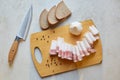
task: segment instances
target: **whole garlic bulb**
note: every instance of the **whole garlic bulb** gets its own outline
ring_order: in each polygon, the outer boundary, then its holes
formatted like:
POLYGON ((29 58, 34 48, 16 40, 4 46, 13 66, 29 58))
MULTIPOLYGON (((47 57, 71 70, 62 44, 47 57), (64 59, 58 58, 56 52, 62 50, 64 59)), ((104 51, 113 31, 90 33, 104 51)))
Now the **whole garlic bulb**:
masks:
POLYGON ((80 22, 74 21, 76 22, 71 23, 69 29, 70 33, 74 35, 80 35, 81 32, 83 28, 82 29, 82 24, 80 22))

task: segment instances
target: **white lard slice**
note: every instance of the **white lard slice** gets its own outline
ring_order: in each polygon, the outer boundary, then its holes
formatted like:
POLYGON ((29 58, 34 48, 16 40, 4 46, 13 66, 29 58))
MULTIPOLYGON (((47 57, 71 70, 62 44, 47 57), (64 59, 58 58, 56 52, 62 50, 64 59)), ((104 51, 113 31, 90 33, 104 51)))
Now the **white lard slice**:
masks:
POLYGON ((99 33, 99 32, 95 26, 93 25, 89 27, 90 32, 94 35, 100 34, 99 33))
POLYGON ((56 49, 57 41, 56 40, 52 40, 51 42, 50 51, 50 55, 56 55, 57 53, 56 54, 56 49))
POLYGON ((92 44, 93 46, 93 41, 90 37, 88 33, 84 33, 86 34, 84 35, 87 40, 91 46, 92 44))
POLYGON ((91 32, 88 32, 89 35, 92 41, 95 42, 96 40, 96 39, 91 32))
POLYGON ((85 45, 87 48, 91 48, 91 47, 86 38, 83 38, 83 41, 85 45))
POLYGON ((76 50, 77 57, 78 61, 81 61, 82 60, 82 56, 80 54, 79 50, 77 46, 75 46, 76 50))
POLYGON ((85 55, 80 45, 80 41, 76 41, 77 45, 78 48, 81 56, 84 57, 85 55))
POLYGON ((57 40, 57 50, 58 54, 60 49, 61 49, 61 45, 64 41, 64 38, 58 37, 57 40))
POLYGON ((84 42, 82 41, 80 41, 81 48, 82 48, 86 56, 90 55, 90 53, 88 52, 86 47, 85 46, 84 42))
POLYGON ((76 62, 77 62, 77 58, 76 49, 74 45, 72 51, 73 49, 73 61, 76 62))

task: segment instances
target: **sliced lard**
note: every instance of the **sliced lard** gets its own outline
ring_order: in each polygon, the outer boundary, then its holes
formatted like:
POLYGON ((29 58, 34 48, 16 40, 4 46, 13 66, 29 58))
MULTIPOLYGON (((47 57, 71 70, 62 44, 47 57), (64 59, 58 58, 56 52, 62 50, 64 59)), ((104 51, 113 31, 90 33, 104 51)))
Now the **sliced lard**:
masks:
POLYGON ((61 58, 64 59, 65 55, 65 50, 66 46, 65 41, 62 45, 62 51, 61 58))
POLYGON ((77 46, 75 46, 77 58, 78 61, 81 61, 82 60, 82 56, 80 54, 79 50, 77 46))
POLYGON ((87 41, 85 37, 83 40, 83 42, 84 42, 88 52, 91 53, 95 53, 97 51, 91 47, 87 41))
POLYGON ((64 55, 63 58, 67 59, 69 54, 69 48, 67 43, 65 43, 64 55))
POLYGON ((75 42, 77 43, 77 46, 79 50, 81 56, 84 57, 85 55, 80 45, 80 41, 75 42))
POLYGON ((73 61, 75 62, 79 61, 77 59, 76 49, 74 45, 72 51, 73 49, 73 61))
POLYGON ((95 53, 97 51, 95 49, 91 48, 87 50, 91 53, 95 53))
POLYGON ((57 39, 57 43, 56 52, 59 52, 59 48, 64 41, 64 38, 58 37, 57 39))
POLYGON ((96 39, 91 32, 88 32, 89 35, 93 42, 97 41, 96 40, 96 39))
POLYGON ((68 51, 67 52, 67 58, 68 60, 72 60, 72 45, 68 44, 67 47, 68 51))
POLYGON ((84 42, 87 48, 87 49, 91 48, 91 46, 88 42, 86 38, 83 38, 83 42, 84 42))
POLYGON ((87 57, 89 55, 91 54, 87 51, 87 49, 83 41, 80 41, 80 43, 81 47, 87 57))
POLYGON ((99 36, 97 35, 95 37, 97 41, 99 38, 99 36))
POLYGON ((91 34, 95 35, 99 34, 99 32, 95 26, 93 25, 89 27, 89 30, 93 33, 91 34))
POLYGON ((56 40, 52 40, 51 42, 50 51, 50 55, 57 55, 56 50, 57 41, 56 40))
POLYGON ((62 51, 63 43, 59 46, 58 57, 61 57, 62 55, 62 51))
POLYGON ((84 33, 86 34, 84 35, 90 45, 93 45, 93 41, 90 37, 88 33, 84 33))

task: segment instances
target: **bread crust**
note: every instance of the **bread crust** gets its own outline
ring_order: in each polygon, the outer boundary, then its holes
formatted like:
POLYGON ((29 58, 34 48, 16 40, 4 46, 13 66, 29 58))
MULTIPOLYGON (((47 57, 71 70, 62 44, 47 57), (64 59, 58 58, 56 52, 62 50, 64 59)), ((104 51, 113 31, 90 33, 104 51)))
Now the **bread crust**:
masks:
POLYGON ((50 25, 54 25, 58 23, 59 22, 56 17, 55 15, 56 7, 57 6, 54 6, 49 10, 47 18, 48 22, 50 25))
POLYGON ((42 29, 48 29, 49 28, 49 24, 47 18, 48 11, 45 9, 41 12, 39 20, 40 26, 42 29))
POLYGON ((70 16, 71 14, 71 12, 64 2, 65 1, 61 1, 57 6, 55 13, 56 11, 56 18, 59 20, 61 20, 70 16))

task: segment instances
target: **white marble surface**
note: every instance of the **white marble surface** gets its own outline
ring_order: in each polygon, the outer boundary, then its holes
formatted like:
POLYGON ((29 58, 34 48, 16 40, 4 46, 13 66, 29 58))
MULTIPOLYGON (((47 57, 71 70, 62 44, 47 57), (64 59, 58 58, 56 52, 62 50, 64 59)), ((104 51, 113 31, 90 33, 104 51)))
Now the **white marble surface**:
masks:
MULTIPOLYGON (((40 12, 45 8, 48 9, 59 2, 59 0, 0 0, 0 51, 0 80, 42 80, 42 78, 39 76, 34 66, 31 58, 30 47, 30 42, 29 44, 30 38, 30 34, 41 31, 39 27, 39 23, 38 21, 40 12), (31 3, 32 3, 33 7, 33 17, 30 30, 26 41, 21 43, 19 46, 19 49, 14 62, 13 67, 9 67, 8 64, 8 58, 7 60, 9 50, 12 43, 14 39, 22 19, 26 11, 31 3)), ((65 2, 72 12, 72 16, 67 20, 61 24, 59 25, 64 25, 74 21, 80 21, 88 19, 92 19, 96 25, 100 32, 102 41, 103 49, 103 60, 102 64, 97 65, 77 70, 58 75, 45 78, 43 78, 43 80, 120 80, 120 62, 119 64, 120 56, 120 49, 119 51, 120 45, 120 35, 119 37, 120 29, 120 0, 65 0, 65 2)))

